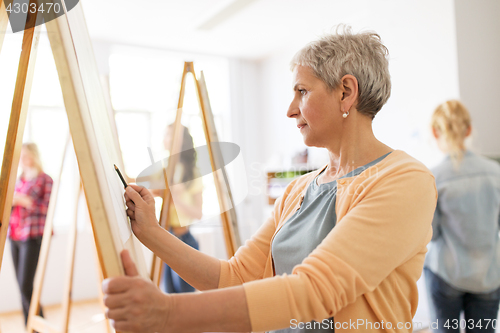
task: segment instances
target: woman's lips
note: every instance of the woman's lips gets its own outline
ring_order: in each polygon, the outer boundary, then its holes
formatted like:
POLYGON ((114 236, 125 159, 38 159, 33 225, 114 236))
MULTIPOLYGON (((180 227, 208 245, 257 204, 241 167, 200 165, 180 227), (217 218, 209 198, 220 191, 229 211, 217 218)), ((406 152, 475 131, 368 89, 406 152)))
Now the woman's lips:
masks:
POLYGON ((301 130, 308 125, 306 124, 299 124, 296 126, 300 129, 298 130, 301 130))

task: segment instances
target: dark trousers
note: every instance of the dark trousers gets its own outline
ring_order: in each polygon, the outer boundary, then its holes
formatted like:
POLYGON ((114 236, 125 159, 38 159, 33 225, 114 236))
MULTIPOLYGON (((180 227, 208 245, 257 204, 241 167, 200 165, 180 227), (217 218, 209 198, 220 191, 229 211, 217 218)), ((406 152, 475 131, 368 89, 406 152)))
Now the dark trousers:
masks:
POLYGON ((464 329, 467 333, 482 332, 495 332, 495 329, 500 326, 500 322, 497 323, 500 299, 500 288, 492 292, 486 293, 471 293, 459 290, 451 286, 438 276, 428 269, 424 268, 425 278, 429 296, 431 315, 431 323, 438 323, 432 327, 433 332, 460 332, 460 328, 464 329), (464 319, 461 320, 460 316, 463 311, 464 319))
MULTIPOLYGON (((165 284, 165 293, 174 293, 193 292, 196 290, 180 277, 176 272, 171 269, 168 265, 164 264, 163 277, 165 284)), ((199 248, 199 244, 189 231, 178 238, 188 245, 198 250, 199 248)))
MULTIPOLYGON (((32 239, 25 241, 15 241, 11 240, 11 252, 16 274, 17 281, 20 289, 23 312, 25 320, 25 324, 27 324, 29 310, 33 289, 33 283, 39 256, 42 238, 32 239)), ((43 316, 41 309, 39 315, 43 316)))

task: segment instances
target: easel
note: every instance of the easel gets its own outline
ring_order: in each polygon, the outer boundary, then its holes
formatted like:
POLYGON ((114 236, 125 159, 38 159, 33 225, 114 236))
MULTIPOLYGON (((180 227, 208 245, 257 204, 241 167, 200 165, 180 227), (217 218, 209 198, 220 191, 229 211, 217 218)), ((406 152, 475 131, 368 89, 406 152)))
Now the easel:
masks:
MULTIPOLYGON (((203 74, 203 72, 198 80, 194 70, 193 62, 185 62, 182 77, 177 110, 174 124, 174 128, 171 135, 171 143, 170 152, 176 152, 169 155, 167 167, 163 169, 163 175, 166 183, 160 217, 160 225, 164 228, 168 230, 170 225, 170 217, 169 210, 172 202, 172 198, 168 183, 173 185, 173 179, 179 151, 182 144, 181 121, 185 90, 186 78, 189 73, 191 73, 195 82, 203 128, 210 158, 219 205, 221 213, 221 219, 228 258, 232 257, 241 243, 238 230, 237 219, 232 196, 221 152, 218 148, 218 138, 213 117, 203 74), (228 192, 226 197, 223 190, 225 187, 228 192)), ((156 285, 160 285, 160 280, 163 268, 162 261, 157 256, 153 256, 153 261, 151 271, 151 279, 156 285)))
MULTIPOLYGON (((95 242, 103 278, 124 275, 122 263, 119 257, 120 248, 128 248, 133 258, 139 259, 136 255, 132 235, 125 244, 117 231, 119 222, 127 223, 125 213, 119 216, 112 210, 120 208, 113 200, 112 196, 120 187, 108 187, 106 180, 111 180, 103 164, 103 155, 96 135, 106 135, 109 128, 97 134, 92 126, 91 118, 96 115, 95 111, 105 109, 104 97, 99 89, 97 70, 80 2, 68 14, 63 1, 61 5, 64 14, 56 18, 54 13, 44 12, 45 23, 59 77, 71 134, 78 162, 80 174, 90 215, 95 242)), ((0 182, 0 265, 3 252, 10 214, 18 164, 24 129, 38 42, 40 26, 28 28, 36 19, 36 14, 28 13, 26 28, 24 33, 22 50, 3 160, 0 182)), ((0 42, 3 42, 3 37, 7 24, 7 18, 4 1, 11 4, 12 0, 0 0, 0 42)), ((29 7, 33 4, 38 7, 38 0, 30 0, 29 7)))
MULTIPOLYGON (((106 175, 97 137, 92 130, 90 110, 104 109, 105 103, 101 93, 94 91, 97 70, 91 51, 91 46, 80 2, 67 14, 63 1, 62 6, 65 13, 57 18, 53 17, 54 13, 44 13, 47 22, 46 26, 60 81, 70 129, 91 219, 100 265, 104 278, 123 275, 124 271, 117 249, 134 245, 132 236, 126 244, 121 243, 113 222, 119 219, 110 208, 113 204, 109 188, 105 188, 106 175)), ((17 170, 30 92, 40 26, 25 29, 23 40, 23 50, 21 57, 5 151, 0 182, 0 256, 3 252, 16 176, 13 171, 17 170)), ((216 141, 215 127, 211 118, 209 102, 202 76, 199 82, 195 76, 192 64, 186 63, 181 87, 185 85, 184 78, 189 71, 194 75, 201 109, 203 122, 213 170, 222 170, 222 177, 214 172, 226 243, 229 256, 233 255, 238 245, 236 218, 231 219, 231 210, 235 208, 228 203, 232 200, 222 197, 222 186, 227 180, 221 162, 222 158, 213 151, 210 143, 216 141)), ((166 227, 171 196, 167 186, 164 201, 166 205, 162 209, 161 224, 166 227)), ((0 32, 5 31, 6 22, 5 5, 0 10, 0 32)), ((29 13, 26 27, 36 19, 36 14, 29 13)), ((177 132, 180 124, 181 109, 176 116, 177 132)), ((172 179, 174 162, 171 165, 170 174, 166 175, 165 180, 172 179)), ((181 108, 184 93, 182 87, 179 102, 181 108)), ((30 0, 30 6, 39 4, 37 0, 30 0)), ((161 273, 161 268, 154 272, 161 273)))
MULTIPOLYGON (((66 158, 66 154, 69 147, 69 135, 65 146, 57 180, 54 182, 48 209, 38 264, 33 285, 33 292, 31 300, 31 304, 28 316, 27 329, 28 333, 40 332, 63 333, 68 332, 71 301, 72 286, 74 269, 76 247, 78 207, 80 197, 82 193, 82 185, 78 176, 75 194, 75 206, 73 219, 68 236, 66 271, 63 290, 62 311, 62 324, 59 330, 39 315, 40 309, 40 301, 45 274, 53 231, 53 225, 56 206, 59 192, 60 182, 62 176, 64 163, 66 158)), ((104 311, 103 297, 101 289, 99 288, 100 301, 104 311)), ((102 281, 102 273, 98 264, 99 281, 102 281)), ((109 333, 111 332, 109 324, 106 318, 106 326, 109 333)))

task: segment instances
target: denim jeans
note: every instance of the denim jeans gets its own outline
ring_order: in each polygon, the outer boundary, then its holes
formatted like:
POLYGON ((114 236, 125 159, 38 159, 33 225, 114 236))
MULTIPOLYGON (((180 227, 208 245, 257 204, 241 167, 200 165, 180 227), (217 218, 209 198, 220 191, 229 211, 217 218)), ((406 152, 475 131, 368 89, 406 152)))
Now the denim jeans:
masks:
POLYGON ((481 332, 495 332, 495 328, 500 326, 500 322, 497 318, 500 300, 500 288, 492 292, 486 293, 471 293, 459 290, 451 286, 438 276, 428 269, 424 268, 425 277, 429 301, 431 325, 433 332, 460 332, 460 328, 464 329, 466 333, 481 332), (463 311, 464 317, 462 321, 460 316, 463 311))
MULTIPOLYGON (((17 241, 11 240, 11 252, 16 275, 17 280, 21 295, 21 299, 25 324, 26 326, 28 317, 31 300, 33 289, 33 284, 41 246, 42 238, 38 238, 36 239, 31 239, 24 241, 17 241)), ((39 315, 44 316, 40 306, 39 315)))
MULTIPOLYGON (((165 293, 174 293, 193 292, 196 290, 180 277, 176 272, 171 269, 168 265, 164 264, 163 275, 165 286, 165 293)), ((188 245, 198 250, 199 248, 199 244, 189 231, 183 235, 178 238, 188 245)))

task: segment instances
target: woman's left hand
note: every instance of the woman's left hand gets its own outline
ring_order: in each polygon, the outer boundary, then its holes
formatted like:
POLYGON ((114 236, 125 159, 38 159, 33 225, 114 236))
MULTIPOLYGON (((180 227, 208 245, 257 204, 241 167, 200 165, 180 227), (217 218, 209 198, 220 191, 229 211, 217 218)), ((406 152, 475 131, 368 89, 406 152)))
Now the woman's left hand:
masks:
POLYGON ((142 278, 138 275, 138 271, 127 250, 123 250, 121 254, 126 276, 113 278, 109 278, 103 281, 104 303, 107 307, 106 314, 111 321, 113 326, 117 331, 138 332, 162 332, 166 331, 171 307, 171 297, 161 292, 153 283, 142 278))

